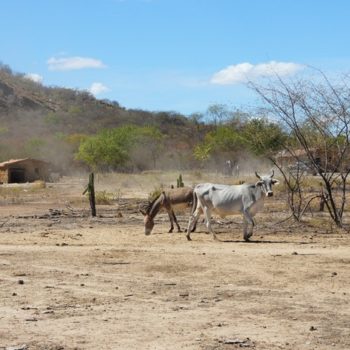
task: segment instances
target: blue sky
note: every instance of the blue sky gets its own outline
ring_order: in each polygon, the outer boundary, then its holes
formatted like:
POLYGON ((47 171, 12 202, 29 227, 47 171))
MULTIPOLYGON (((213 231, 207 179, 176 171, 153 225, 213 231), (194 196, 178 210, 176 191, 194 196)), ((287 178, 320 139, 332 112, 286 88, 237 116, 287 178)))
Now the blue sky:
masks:
POLYGON ((2 0, 0 16, 0 61, 10 66, 14 71, 28 74, 29 78, 40 80, 45 85, 89 90, 98 98, 105 98, 119 102, 122 106, 157 111, 161 110, 182 112, 187 115, 205 111, 209 105, 216 103, 226 104, 233 108, 243 108, 254 103, 256 97, 244 84, 247 78, 257 80, 274 72, 284 76, 292 76, 304 71, 306 65, 315 66, 330 74, 350 71, 350 1, 338 0, 181 0, 2 0))

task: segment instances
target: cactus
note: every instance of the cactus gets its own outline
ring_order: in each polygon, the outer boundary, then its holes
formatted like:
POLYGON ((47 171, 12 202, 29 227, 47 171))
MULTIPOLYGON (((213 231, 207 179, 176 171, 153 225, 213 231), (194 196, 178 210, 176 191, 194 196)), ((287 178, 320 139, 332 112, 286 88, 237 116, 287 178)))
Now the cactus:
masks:
POLYGON ((177 179, 177 188, 184 187, 184 184, 182 178, 182 176, 181 173, 177 179))

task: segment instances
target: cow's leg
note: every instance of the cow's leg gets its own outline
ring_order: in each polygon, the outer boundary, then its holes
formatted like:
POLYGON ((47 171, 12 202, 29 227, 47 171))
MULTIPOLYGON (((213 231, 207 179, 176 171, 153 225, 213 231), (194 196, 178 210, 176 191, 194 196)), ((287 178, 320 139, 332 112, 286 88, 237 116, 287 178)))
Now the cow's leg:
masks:
POLYGON ((191 232, 195 232, 197 223, 197 220, 196 220, 193 225, 192 230, 191 228, 191 232))
MULTIPOLYGON (((194 217, 192 222, 190 231, 191 233, 196 231, 196 227, 198 222, 199 217, 203 212, 204 211, 200 208, 198 208, 198 213, 193 215, 193 217, 194 217)), ((204 218, 203 220, 205 220, 204 218)))
POLYGON ((248 242, 250 238, 253 234, 253 228, 255 224, 255 223, 252 216, 251 215, 248 210, 244 210, 243 212, 244 218, 244 240, 248 242), (249 231, 249 224, 251 225, 251 229, 249 231))
POLYGON ((215 232, 213 230, 211 224, 211 210, 209 208, 205 207, 204 208, 204 213, 206 221, 206 225, 209 232, 210 233, 212 233, 214 240, 218 240, 218 239, 215 232))
POLYGON ((202 212, 201 208, 199 206, 191 216, 190 216, 188 225, 187 230, 187 234, 186 236, 189 241, 191 240, 190 235, 190 233, 194 231, 195 228, 199 217, 202 212))
POLYGON ((243 217, 243 234, 244 238, 247 237, 248 233, 248 223, 244 215, 243 217))

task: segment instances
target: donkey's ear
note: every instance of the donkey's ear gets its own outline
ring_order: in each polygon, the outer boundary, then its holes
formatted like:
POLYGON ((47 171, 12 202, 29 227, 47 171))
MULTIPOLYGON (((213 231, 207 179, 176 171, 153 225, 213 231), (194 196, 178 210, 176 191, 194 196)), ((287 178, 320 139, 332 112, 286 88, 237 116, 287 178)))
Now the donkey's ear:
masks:
POLYGON ((147 207, 149 206, 149 202, 148 204, 143 204, 145 203, 139 205, 139 210, 142 214, 142 215, 146 216, 147 214, 147 207))

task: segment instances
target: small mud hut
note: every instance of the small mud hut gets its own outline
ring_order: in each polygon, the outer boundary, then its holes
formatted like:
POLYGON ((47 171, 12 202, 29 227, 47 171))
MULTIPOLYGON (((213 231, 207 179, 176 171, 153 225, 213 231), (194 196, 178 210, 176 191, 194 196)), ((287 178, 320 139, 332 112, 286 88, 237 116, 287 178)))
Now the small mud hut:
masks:
POLYGON ((39 160, 28 158, 22 159, 11 160, 0 163, 0 184, 5 183, 19 183, 32 182, 38 180, 42 180, 47 181, 49 177, 49 163, 39 160))

